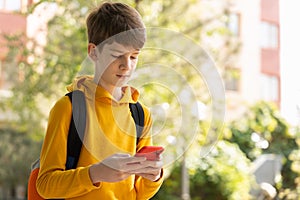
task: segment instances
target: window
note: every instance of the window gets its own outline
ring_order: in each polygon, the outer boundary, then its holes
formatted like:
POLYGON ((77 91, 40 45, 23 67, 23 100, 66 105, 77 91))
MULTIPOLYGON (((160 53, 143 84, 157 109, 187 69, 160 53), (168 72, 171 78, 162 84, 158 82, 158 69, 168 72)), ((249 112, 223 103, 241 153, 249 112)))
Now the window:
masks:
POLYGON ((225 71, 224 80, 225 84, 225 88, 226 90, 237 91, 239 90, 240 73, 240 70, 235 68, 226 68, 225 71))
POLYGON ((279 91, 278 93, 279 85, 278 87, 279 82, 277 77, 275 76, 263 74, 261 76, 261 85, 262 83, 261 92, 261 96, 263 100, 270 101, 278 101, 278 97, 279 91))
POLYGON ((264 48, 277 48, 278 46, 278 28, 276 24, 274 24, 267 22, 262 21, 260 27, 261 25, 261 47, 264 48))
POLYGON ((0 8, 1 10, 16 11, 20 11, 21 9, 21 1, 23 0, 0 0, 0 8))
POLYGON ((240 32, 240 15, 235 13, 231 13, 229 16, 228 21, 229 19, 228 24, 228 28, 231 32, 233 35, 238 36, 239 36, 240 32))

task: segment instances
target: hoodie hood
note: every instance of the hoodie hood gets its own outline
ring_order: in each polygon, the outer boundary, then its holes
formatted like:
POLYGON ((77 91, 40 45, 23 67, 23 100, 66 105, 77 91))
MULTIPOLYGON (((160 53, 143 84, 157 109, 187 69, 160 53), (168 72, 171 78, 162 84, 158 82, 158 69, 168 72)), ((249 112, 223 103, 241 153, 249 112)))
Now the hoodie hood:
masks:
POLYGON ((94 82, 94 78, 95 77, 86 75, 84 76, 79 76, 74 79, 72 83, 66 87, 69 92, 71 92, 75 90, 79 90, 83 92, 88 100, 99 100, 108 103, 115 103, 119 104, 126 103, 134 103, 138 102, 139 94, 138 90, 132 87, 127 85, 122 87, 121 89, 123 94, 121 99, 120 100, 116 100, 111 94, 102 87, 98 85, 94 82))

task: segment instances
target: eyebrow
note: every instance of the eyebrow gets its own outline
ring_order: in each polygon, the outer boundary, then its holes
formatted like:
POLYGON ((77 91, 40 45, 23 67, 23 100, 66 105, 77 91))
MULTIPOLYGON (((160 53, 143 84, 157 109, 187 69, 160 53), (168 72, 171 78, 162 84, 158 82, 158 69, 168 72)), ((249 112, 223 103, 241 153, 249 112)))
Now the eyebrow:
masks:
POLYGON ((111 49, 109 50, 114 51, 119 53, 123 53, 124 52, 117 49, 111 49))
MULTIPOLYGON (((123 51, 116 49, 109 49, 112 51, 119 53, 125 53, 123 51)), ((141 50, 140 49, 136 49, 132 52, 135 53, 140 53, 141 50)))

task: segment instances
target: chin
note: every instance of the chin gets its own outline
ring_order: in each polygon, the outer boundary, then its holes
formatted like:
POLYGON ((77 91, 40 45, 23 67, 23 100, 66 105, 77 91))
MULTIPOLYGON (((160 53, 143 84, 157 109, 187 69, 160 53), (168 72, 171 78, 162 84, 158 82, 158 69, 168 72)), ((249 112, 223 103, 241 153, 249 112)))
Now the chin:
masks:
POLYGON ((126 83, 128 82, 119 82, 114 85, 117 87, 122 87, 128 84, 126 83))
POLYGON ((120 81, 116 82, 115 86, 117 87, 121 87, 122 86, 127 85, 128 81, 129 80, 118 80, 120 81))

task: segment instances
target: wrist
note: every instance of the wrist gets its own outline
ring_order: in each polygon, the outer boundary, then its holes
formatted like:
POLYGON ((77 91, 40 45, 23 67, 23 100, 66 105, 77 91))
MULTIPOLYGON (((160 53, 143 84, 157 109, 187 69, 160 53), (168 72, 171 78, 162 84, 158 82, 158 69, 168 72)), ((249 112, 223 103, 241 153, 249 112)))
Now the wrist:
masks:
POLYGON ((99 182, 100 182, 97 171, 98 171, 97 168, 97 166, 95 165, 91 165, 89 168, 89 175, 90 179, 93 184, 94 185, 96 186, 100 184, 99 182))

